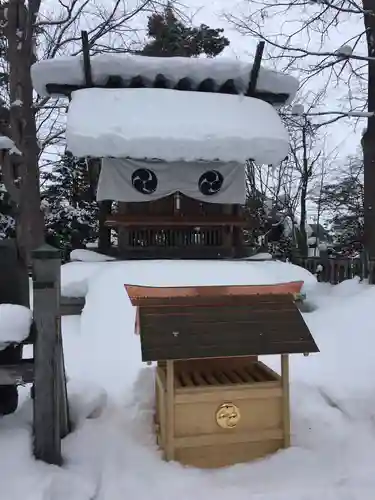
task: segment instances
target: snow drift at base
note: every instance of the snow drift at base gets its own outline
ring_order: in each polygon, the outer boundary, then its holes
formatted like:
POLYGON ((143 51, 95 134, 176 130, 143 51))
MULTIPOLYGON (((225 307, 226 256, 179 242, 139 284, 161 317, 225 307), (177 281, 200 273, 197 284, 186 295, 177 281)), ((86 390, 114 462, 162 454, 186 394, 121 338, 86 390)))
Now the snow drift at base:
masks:
MULTIPOLYGON (((76 262, 63 266, 63 288, 69 289, 70 279, 87 284, 86 305, 82 317, 65 317, 63 323, 64 344, 68 375, 71 379, 68 386, 76 424, 75 431, 63 441, 63 449, 66 462, 62 470, 35 462, 31 457, 30 425, 31 401, 27 400, 16 414, 0 420, 0 475, 2 498, 9 500, 120 500, 128 498, 163 500, 176 497, 182 500, 225 500, 229 497, 238 500, 372 500, 375 489, 373 466, 375 459, 375 364, 372 357, 375 347, 372 313, 375 296, 375 288, 357 280, 351 280, 335 287, 318 283, 308 272, 290 265, 290 278, 295 280, 297 272, 304 274, 306 282, 305 291, 315 310, 303 315, 322 352, 309 357, 291 356, 291 387, 292 447, 264 460, 215 471, 207 471, 185 468, 178 464, 163 462, 155 444, 152 428, 153 402, 153 367, 143 367, 141 363, 139 338, 134 335, 133 313, 122 283, 142 278, 144 284, 202 282, 211 274, 211 282, 254 281, 255 267, 276 264, 272 262, 239 262, 238 271, 222 262, 211 263, 205 272, 203 267, 195 267, 195 275, 191 276, 193 263, 178 262, 169 267, 169 262, 137 262, 76 262)), ((278 358, 264 357, 263 361, 278 369, 278 358)))

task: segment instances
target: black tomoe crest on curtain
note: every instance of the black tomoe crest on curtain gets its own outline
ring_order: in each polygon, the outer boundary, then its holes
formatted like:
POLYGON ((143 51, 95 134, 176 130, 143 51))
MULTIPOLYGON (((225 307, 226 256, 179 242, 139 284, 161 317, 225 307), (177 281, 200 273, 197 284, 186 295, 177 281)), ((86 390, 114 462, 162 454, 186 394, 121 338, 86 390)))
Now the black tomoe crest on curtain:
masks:
POLYGON ((132 186, 139 192, 143 194, 148 195, 152 194, 156 191, 158 184, 157 176, 152 170, 144 168, 140 168, 133 172, 131 180, 132 180, 132 186))
POLYGON ((224 181, 224 177, 219 171, 215 170, 211 170, 203 173, 199 179, 198 184, 200 192, 206 196, 210 196, 218 193, 222 187, 224 181))

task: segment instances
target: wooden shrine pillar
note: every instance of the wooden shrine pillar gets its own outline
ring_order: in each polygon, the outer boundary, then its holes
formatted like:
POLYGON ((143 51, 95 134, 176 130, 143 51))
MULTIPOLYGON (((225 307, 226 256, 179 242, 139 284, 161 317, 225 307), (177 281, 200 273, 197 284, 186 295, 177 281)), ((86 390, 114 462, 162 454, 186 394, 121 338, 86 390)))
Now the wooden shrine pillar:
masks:
POLYGON ((60 300, 60 272, 61 264, 59 251, 48 245, 44 245, 33 251, 33 277, 34 319, 36 330, 36 339, 34 347, 34 451, 35 457, 48 463, 58 465, 62 465, 61 446, 61 439, 69 433, 69 419, 61 331, 60 300))

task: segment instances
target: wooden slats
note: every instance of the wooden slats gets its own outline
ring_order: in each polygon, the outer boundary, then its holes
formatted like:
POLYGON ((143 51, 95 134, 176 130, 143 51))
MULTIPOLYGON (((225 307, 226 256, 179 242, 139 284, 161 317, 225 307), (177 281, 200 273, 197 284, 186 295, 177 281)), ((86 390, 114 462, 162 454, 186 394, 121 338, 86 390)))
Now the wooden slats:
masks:
POLYGON ((16 364, 8 364, 0 365, 0 385, 15 385, 29 383, 33 382, 34 378, 34 364, 33 360, 22 360, 16 364))
POLYGON ((182 228, 175 228, 171 229, 167 227, 163 228, 147 228, 129 229, 126 234, 126 247, 130 248, 134 251, 138 249, 143 252, 146 249, 171 248, 200 247, 220 247, 223 243, 223 228, 212 228, 196 229, 193 227, 181 229, 182 228))
POLYGON ((155 227, 160 230, 172 227, 189 227, 193 228, 198 227, 228 226, 243 227, 248 223, 241 216, 220 214, 221 215, 207 215, 181 216, 177 215, 169 216, 165 216, 159 215, 155 216, 151 215, 125 214, 112 214, 106 218, 105 225, 111 227, 116 227, 120 226, 144 228, 149 227, 155 227))
POLYGON ((175 386, 179 389, 198 387, 217 386, 236 386, 245 384, 249 384, 279 381, 279 376, 265 369, 263 365, 257 362, 250 362, 246 365, 235 368, 231 367, 227 368, 224 363, 220 368, 220 364, 216 364, 210 365, 209 360, 206 360, 207 368, 203 365, 194 366, 194 362, 190 362, 190 370, 187 366, 181 370, 179 368, 179 362, 176 362, 176 367, 175 374, 176 382, 175 386))
POLYGON ((180 381, 182 386, 185 387, 192 387, 195 385, 189 373, 185 372, 181 372, 179 375, 180 381))
POLYGON ((142 344, 142 360, 145 362, 160 359, 173 359, 177 360, 203 358, 218 357, 232 357, 255 354, 262 355, 274 355, 286 353, 295 354, 318 352, 318 348, 312 338, 310 340, 296 341, 286 341, 251 342, 240 345, 234 343, 222 344, 215 343, 204 345, 193 345, 193 343, 187 345, 163 346, 154 347, 142 344))
POLYGON ((117 229, 119 251, 122 258, 131 259, 154 258, 201 259, 208 258, 213 259, 233 257, 245 257, 245 252, 238 235, 242 233, 242 225, 247 224, 242 210, 238 205, 227 205, 203 202, 190 198, 181 194, 180 198, 179 211, 176 210, 175 196, 171 195, 161 199, 148 202, 130 203, 119 202, 118 207, 118 212, 109 219, 109 224, 117 229))
MULTIPOLYGON (((125 285, 132 304, 138 307, 142 354, 143 361, 192 359, 275 354, 319 352, 315 342, 303 318, 294 301, 293 292, 301 288, 301 282, 294 282, 270 286, 221 286, 161 288, 125 285)), ((265 375, 256 370, 250 375, 256 380, 273 380, 273 374, 265 375)), ((226 374, 212 372, 215 377, 223 379, 223 383, 231 383, 226 374)), ((234 375, 235 379, 246 377, 244 367, 241 372, 234 375)))
MULTIPOLYGON (((180 359, 292 353, 319 352, 310 332, 291 296, 285 295, 224 296, 216 297, 203 296, 176 297, 170 298, 161 297, 147 298, 147 302, 154 300, 162 302, 157 305, 139 307, 139 320, 143 361, 151 361, 161 359, 180 359), (189 301, 189 307, 184 302, 189 301), (169 304, 163 308, 163 304, 169 304)), ((270 375, 259 377, 259 370, 255 370, 251 375, 256 380, 270 380, 270 375)), ((244 377, 243 370, 238 376, 244 377)))
POLYGON ((120 225, 119 230, 121 233, 121 247, 126 256, 136 254, 138 259, 146 255, 150 258, 158 258, 166 256, 168 252, 173 253, 172 257, 180 258, 187 254, 191 258, 200 258, 200 255, 214 256, 219 253, 225 251, 227 256, 233 251, 232 245, 224 245, 227 227, 204 227, 199 229, 192 227, 181 228, 177 227, 168 228, 146 227, 137 228, 132 227, 123 229, 120 225))
POLYGON ((60 300, 60 312, 62 316, 73 315, 79 315, 81 314, 85 304, 85 297, 66 297, 62 296, 60 300))
POLYGON ((207 434, 199 436, 187 436, 175 438, 175 442, 176 448, 189 448, 210 446, 217 445, 227 446, 234 443, 247 443, 252 442, 256 443, 268 440, 281 441, 283 438, 283 431, 280 429, 267 429, 260 431, 243 433, 227 434, 207 434))
POLYGON ((192 375, 193 380, 195 384, 195 385, 200 386, 208 385, 208 383, 204 377, 205 376, 201 374, 198 372, 193 372, 192 375))
POLYGON ((272 374, 268 372, 263 369, 262 368, 259 364, 254 364, 252 372, 252 374, 255 378, 256 380, 261 381, 271 381, 275 379, 270 375, 272 374))
POLYGON ((295 263, 304 267, 312 273, 317 275, 318 282, 328 282, 332 284, 337 284, 347 279, 351 279, 357 276, 363 279, 369 278, 371 273, 370 272, 371 262, 362 256, 361 258, 327 258, 323 259, 319 257, 310 257, 306 259, 297 259, 295 263), (320 266, 320 270, 318 272, 318 266, 320 266))
POLYGON ((291 299, 287 302, 275 300, 265 295, 260 295, 250 298, 238 296, 218 297, 177 297, 172 299, 155 297, 139 298, 132 300, 132 305, 137 306, 142 302, 147 302, 144 306, 140 306, 143 310, 151 308, 155 310, 154 314, 162 314, 165 309, 170 308, 168 315, 178 314, 185 318, 184 312, 188 316, 188 310, 210 307, 238 307, 240 306, 264 309, 269 307, 270 312, 284 309, 286 307, 290 309, 291 299))
POLYGON ((244 382, 248 381, 249 382, 254 382, 259 381, 254 375, 253 371, 250 371, 249 367, 245 366, 241 368, 240 368, 237 370, 236 371, 240 377, 243 381, 244 382))
POLYGON ((254 323, 266 321, 270 323, 288 322, 289 316, 295 312, 295 307, 293 303, 285 309, 282 304, 269 302, 271 303, 263 303, 261 308, 252 308, 251 305, 244 305, 229 307, 226 305, 218 304, 214 314, 212 310, 213 306, 202 306, 185 308, 176 306, 167 308, 157 307, 150 307, 142 308, 142 325, 146 328, 159 327, 161 323, 174 327, 171 325, 179 325, 184 322, 194 325, 203 323, 208 325, 214 323, 227 324, 230 328, 230 324, 243 322, 250 323, 254 323))
MULTIPOLYGON (((255 322, 229 323, 225 324, 217 323, 213 323, 209 325, 204 324, 186 325, 180 324, 173 327, 169 325, 148 328, 147 331, 141 329, 141 341, 144 346, 150 349, 157 348, 173 349, 175 347, 184 347, 189 348, 191 344, 198 343, 203 347, 216 344, 225 347, 232 343, 236 343, 243 348, 250 348, 250 345, 254 343, 260 346, 272 342, 304 342, 310 340, 310 335, 307 329, 303 325, 291 320, 281 325, 276 323, 262 322, 255 322)), ((243 353, 247 355, 256 353, 243 353)))

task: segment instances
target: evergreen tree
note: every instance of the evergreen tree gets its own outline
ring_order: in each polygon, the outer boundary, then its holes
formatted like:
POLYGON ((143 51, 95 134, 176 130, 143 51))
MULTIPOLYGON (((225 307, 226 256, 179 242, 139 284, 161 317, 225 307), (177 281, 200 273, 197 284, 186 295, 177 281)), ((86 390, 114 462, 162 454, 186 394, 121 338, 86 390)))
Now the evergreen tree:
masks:
POLYGON ((324 186, 319 200, 322 208, 329 216, 328 221, 331 226, 335 241, 335 247, 341 253, 350 254, 362 249, 363 245, 364 223, 364 190, 363 173, 364 167, 362 158, 357 157, 348 157, 346 172, 335 182, 324 186))
POLYGON ((88 177, 88 171, 85 159, 76 159, 68 150, 54 168, 49 172, 43 174, 45 188, 42 194, 42 204, 45 214, 47 237, 49 243, 63 250, 67 256, 72 249, 83 247, 88 243, 96 240, 98 232, 98 205, 93 198, 88 177))
MULTIPOLYGON (((2 179, 2 168, 0 163, 0 240, 9 237, 15 237, 15 230, 14 207, 9 194, 2 179)), ((1 136, 9 134, 9 111, 1 97, 1 93, 4 89, 1 72, 0 73, 0 134, 1 136)))
POLYGON ((1 168, 0 171, 0 239, 4 239, 10 237, 15 237, 15 219, 14 221, 12 206, 9 195, 6 190, 4 185, 1 180, 1 168))
MULTIPOLYGON (((8 91, 9 74, 8 73, 8 66, 6 58, 6 40, 2 32, 0 32, 0 135, 9 135, 9 109, 4 99, 7 97, 8 91)), ((0 240, 9 237, 15 237, 15 221, 13 215, 13 209, 10 197, 2 180, 1 163, 0 166, 0 240)))
POLYGON ((171 4, 168 4, 162 12, 153 14, 148 18, 147 33, 148 37, 151 39, 141 51, 142 55, 160 57, 171 57, 175 56, 186 57, 192 57, 204 54, 210 57, 214 57, 218 55, 228 46, 230 42, 223 34, 223 29, 214 29, 202 24, 198 27, 191 27, 186 25, 182 20, 178 18, 171 4))

